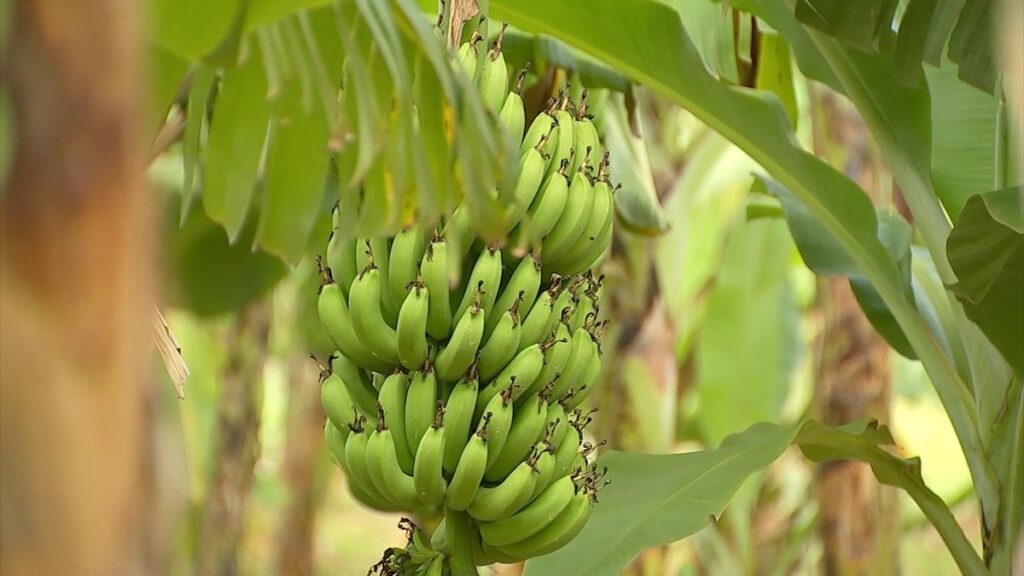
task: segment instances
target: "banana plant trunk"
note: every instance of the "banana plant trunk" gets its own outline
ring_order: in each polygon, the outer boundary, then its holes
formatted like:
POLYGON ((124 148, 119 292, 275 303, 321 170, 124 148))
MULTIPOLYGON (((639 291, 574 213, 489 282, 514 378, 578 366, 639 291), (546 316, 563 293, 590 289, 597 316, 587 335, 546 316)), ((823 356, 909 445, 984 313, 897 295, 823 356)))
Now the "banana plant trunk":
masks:
MULTIPOLYGON (((820 532, 824 544, 823 573, 829 576, 890 575, 899 573, 899 522, 897 493, 894 488, 879 485, 868 464, 851 461, 836 461, 822 466, 818 472, 817 488, 820 511, 820 532)), ((846 278, 825 279, 821 285, 821 310, 826 317, 822 340, 820 374, 817 394, 820 417, 827 425, 839 425, 863 419, 876 419, 884 423, 888 421, 891 386, 889 347, 870 324, 859 307, 846 278)))

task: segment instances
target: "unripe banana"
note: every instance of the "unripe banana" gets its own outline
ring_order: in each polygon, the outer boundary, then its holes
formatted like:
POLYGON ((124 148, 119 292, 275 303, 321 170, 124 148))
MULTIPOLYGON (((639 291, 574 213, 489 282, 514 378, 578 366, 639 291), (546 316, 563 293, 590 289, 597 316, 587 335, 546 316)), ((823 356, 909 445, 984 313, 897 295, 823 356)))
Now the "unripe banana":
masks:
POLYGON ((582 157, 578 156, 574 161, 572 169, 574 173, 583 163, 585 159, 597 163, 596 159, 601 157, 599 136, 595 127, 591 121, 586 115, 586 105, 585 100, 585 96, 574 122, 574 147, 578 153, 581 151, 586 151, 582 157))
POLYGON ((516 354, 520 339, 521 329, 518 312, 518 307, 523 297, 521 296, 510 309, 504 312, 501 320, 480 351, 478 362, 478 370, 482 380, 488 381, 500 372, 516 354))
POLYGON ((591 508, 590 498, 585 493, 577 493, 558 517, 539 532, 519 542, 497 548, 501 551, 514 557, 529 558, 550 553, 561 548, 575 537, 584 527, 588 521, 591 508))
MULTIPOLYGON (((403 366, 410 370, 417 370, 421 368, 427 358, 427 342, 426 335, 429 310, 429 292, 423 283, 414 280, 401 307, 396 331, 398 356, 403 366)), ((438 296, 443 298, 447 295, 442 293, 438 296)))
POLYGON ((516 267, 490 312, 485 327, 485 339, 489 337, 497 324, 501 321, 503 313, 509 310, 518 302, 518 308, 520 319, 530 310, 536 300, 541 281, 541 263, 531 254, 527 254, 516 267))
POLYGON ((352 325, 357 336, 367 345, 374 355, 390 365, 395 365, 399 363, 396 331, 385 320, 382 310, 381 297, 382 281, 379 270, 371 260, 366 268, 358 275, 351 288, 350 305, 352 325))
POLYGON ((546 396, 543 392, 539 394, 533 394, 522 407, 514 407, 514 420, 507 439, 500 453, 492 465, 488 467, 484 479, 489 482, 497 482, 508 475, 530 455, 534 445, 540 438, 544 432, 546 423, 548 405, 546 396))
POLYGON ((471 368, 465 377, 456 384, 449 395, 446 406, 444 470, 449 474, 454 473, 460 457, 468 441, 473 422, 478 388, 478 380, 475 370, 471 368))
POLYGON ((447 508, 458 511, 465 510, 474 499, 479 488, 487 462, 488 445, 486 421, 483 424, 467 443, 461 455, 445 496, 445 504, 447 508))
POLYGON ((549 404, 547 416, 548 426, 546 440, 552 447, 556 447, 560 445, 566 433, 571 427, 569 421, 571 411, 566 411, 564 403, 555 401, 549 404))
POLYGON ((535 381, 543 367, 547 351, 554 342, 550 341, 544 343, 531 345, 517 354, 507 366, 485 387, 479 393, 477 403, 477 414, 483 413, 485 406, 503 390, 512 390, 510 396, 513 401, 521 396, 525 388, 535 381))
POLYGON ((533 344, 545 340, 550 334, 549 321, 553 315, 557 322, 559 316, 555 314, 555 304, 562 290, 562 279, 557 275, 552 275, 550 287, 542 293, 526 315, 522 323, 522 333, 519 347, 520 351, 533 344))
POLYGON ((507 227, 501 232, 506 234, 519 223, 527 213, 538 193, 546 172, 548 161, 539 150, 546 141, 546 134, 538 146, 529 148, 523 153, 520 159, 520 173, 513 192, 514 203, 506 212, 506 219, 507 227))
POLYGON ((341 428, 336 426, 329 420, 325 424, 324 430, 327 445, 332 456, 336 463, 344 470, 345 466, 344 458, 345 448, 348 436, 352 432, 347 423, 341 428))
POLYGON ((416 226, 412 226, 401 231, 394 239, 390 249, 389 276, 389 287, 392 299, 397 306, 401 307, 405 301, 411 283, 417 280, 421 260, 423 256, 425 247, 425 240, 422 230, 416 226))
POLYGON ((435 365, 435 370, 439 378, 444 381, 454 381, 461 377, 475 360, 483 335, 485 319, 486 315, 480 304, 481 293, 478 289, 477 301, 463 313, 451 337, 445 347, 438 353, 435 365))
POLYGON ((557 258, 546 258, 544 263, 546 273, 550 270, 575 270, 580 268, 579 263, 585 261, 588 250, 594 249, 594 243, 603 240, 606 236, 610 238, 614 213, 614 192, 607 180, 605 173, 607 169, 607 153, 599 169, 599 174, 593 186, 594 198, 594 203, 587 227, 579 239, 566 251, 557 258))
POLYGON ((405 425, 406 402, 409 384, 407 375, 400 372, 395 372, 386 378, 381 386, 378 397, 379 401, 378 418, 386 418, 384 424, 378 423, 378 429, 386 425, 393 433, 392 442, 395 446, 398 460, 406 474, 411 474, 413 470, 413 460, 412 453, 409 447, 405 425))
POLYGON ((380 306, 384 317, 389 326, 395 327, 397 321, 398 307, 402 301, 396 301, 392 298, 390 286, 390 250, 389 239, 382 237, 368 239, 365 244, 370 252, 369 256, 379 270, 381 282, 380 306))
POLYGON ((511 398, 515 386, 513 384, 494 397, 486 406, 486 410, 481 418, 482 423, 487 421, 488 435, 488 453, 485 471, 492 466, 503 449, 508 437, 513 422, 514 414, 511 398))
POLYGON ((482 39, 478 32, 474 32, 469 42, 462 44, 457 52, 456 59, 457 67, 463 71, 468 78, 472 80, 476 75, 478 55, 477 54, 477 43, 482 39))
POLYGON ((539 532, 561 515, 571 502, 576 493, 576 486, 570 477, 563 477, 548 487, 532 502, 514 515, 500 521, 480 524, 479 531, 484 541, 493 546, 507 546, 524 540, 539 532))
POLYGON ((450 302, 448 296, 448 270, 447 243, 443 238, 437 237, 428 246, 421 267, 423 282, 429 293, 437 294, 436 298, 430 299, 428 306, 427 331, 428 335, 436 340, 441 341, 448 337, 451 331, 452 317, 450 302))
POLYGON ((332 233, 328 243, 326 259, 333 276, 347 299, 348 289, 357 273, 355 253, 355 239, 341 240, 337 234, 332 233))
POLYGON ((420 506, 413 478, 407 472, 402 469, 398 459, 394 434, 391 429, 383 426, 384 420, 380 419, 376 430, 371 433, 366 449, 367 467, 375 487, 389 500, 401 506, 405 509, 414 509, 420 506))
MULTIPOLYGON (((557 167, 556 162, 566 159, 569 163, 565 169, 571 167, 573 161, 574 133, 574 119, 572 115, 566 108, 568 101, 568 96, 564 95, 560 103, 561 108, 554 112, 554 118, 558 125, 558 129, 557 140, 551 153, 553 160, 552 164, 548 168, 546 176, 550 177, 555 171, 557 167)), ((578 153, 583 154, 583 150, 578 151, 578 153)))
POLYGON ((523 139, 520 149, 520 155, 524 155, 530 148, 539 148, 538 152, 542 153, 547 153, 553 150, 558 137, 558 125, 554 118, 547 111, 542 111, 535 117, 523 139))
POLYGON ((355 408, 344 383, 338 375, 326 371, 321 373, 321 403, 330 422, 339 429, 346 426, 351 421, 355 408))
POLYGON ((370 433, 363 426, 365 420, 359 419, 351 427, 351 431, 346 441, 344 455, 345 467, 350 491, 357 489, 363 494, 367 494, 371 499, 386 503, 386 507, 377 509, 389 510, 397 504, 388 500, 376 486, 369 471, 367 460, 367 450, 370 433))
POLYGON ((501 51, 504 31, 507 25, 503 25, 502 29, 497 38, 492 49, 486 56, 478 81, 483 101, 490 109, 496 113, 500 110, 508 90, 508 72, 504 57, 501 51))
MULTIPOLYGON (((375 419, 376 415, 377 389, 373 387, 366 372, 343 354, 338 351, 330 360, 330 371, 338 376, 345 387, 350 400, 361 413, 371 420, 375 419)), ((350 411, 342 422, 346 424, 351 421, 352 415, 350 411)))
POLYGON ((561 442, 557 447, 555 453, 555 467, 554 476, 556 479, 568 475, 572 470, 573 463, 578 454, 581 443, 582 432, 573 428, 569 428, 566 432, 561 442))
POLYGON ((421 440, 436 418, 436 409, 438 402, 437 381, 432 367, 428 363, 423 370, 412 373, 411 381, 406 398, 405 413, 405 431, 410 453, 416 454, 421 440))
POLYGON ((566 399, 567 408, 571 410, 580 406, 593 391, 596 387, 599 380, 602 368, 602 362, 600 350, 596 342, 592 340, 592 346, 591 361, 585 376, 579 386, 579 387, 571 397, 566 399))
POLYGON ((507 518, 521 509, 529 500, 532 495, 537 477, 532 461, 523 461, 507 477, 494 487, 481 486, 478 490, 473 501, 467 509, 469 515, 480 521, 497 521, 507 518))
POLYGON ((347 302, 338 285, 331 280, 322 286, 318 301, 318 314, 325 329, 331 339, 341 353, 361 366, 371 370, 380 371, 390 370, 393 365, 377 357, 358 336, 355 332, 347 302))
POLYGON ((513 246, 532 246, 539 245, 542 240, 551 230, 557 222, 565 208, 568 195, 568 182, 565 174, 569 164, 569 159, 563 159, 557 169, 547 177, 528 212, 530 218, 519 224, 512 234, 510 241, 513 246))
POLYGON ((445 450, 445 431, 443 427, 444 407, 438 409, 436 417, 425 432, 418 444, 414 466, 413 477, 417 495, 421 502, 429 506, 439 506, 443 504, 447 483, 443 475, 443 462, 445 450))
POLYGON ((586 248, 578 257, 576 263, 565 268, 565 273, 578 273, 589 269, 599 262, 606 252, 611 244, 613 236, 613 227, 609 224, 601 232, 592 245, 586 248))
POLYGON ((569 250, 582 235, 588 225, 594 202, 595 196, 589 177, 585 172, 588 165, 585 161, 580 168, 574 172, 568 191, 567 205, 569 208, 563 211, 559 219, 543 241, 542 252, 545 258, 556 259, 569 250))
POLYGON ((488 248, 483 250, 477 259, 466 285, 466 289, 454 314, 454 318, 461 318, 465 311, 478 299, 478 292, 483 292, 479 296, 480 306, 489 313, 493 308, 500 289, 502 273, 502 261, 500 251, 495 248, 488 248))
POLYGON ((553 451, 553 447, 546 441, 534 446, 539 452, 536 466, 538 473, 537 483, 530 501, 538 498, 554 479, 556 460, 553 451))
POLYGON ((557 400, 563 398, 570 389, 578 390, 587 371, 592 358, 591 335, 585 330, 578 330, 572 334, 571 347, 568 359, 562 372, 555 382, 551 397, 557 400))
POLYGON ((572 349, 570 334, 564 323, 560 323, 554 334, 551 346, 546 355, 543 367, 531 384, 527 386, 519 400, 520 402, 539 392, 548 384, 556 382, 562 373, 569 358, 572 349))
POLYGON ((528 70, 529 69, 525 68, 519 74, 515 87, 511 90, 505 98, 498 115, 500 123, 503 125, 513 141, 517 143, 521 142, 524 134, 525 124, 525 114, 523 101, 521 95, 522 82, 528 70))

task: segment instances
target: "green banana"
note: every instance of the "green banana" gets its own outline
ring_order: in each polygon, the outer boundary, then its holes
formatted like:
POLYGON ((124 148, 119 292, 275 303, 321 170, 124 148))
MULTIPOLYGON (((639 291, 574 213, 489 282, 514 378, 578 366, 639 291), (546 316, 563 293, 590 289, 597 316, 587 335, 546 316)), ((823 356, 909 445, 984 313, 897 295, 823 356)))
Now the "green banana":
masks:
POLYGON ((614 212, 614 191, 608 182, 606 174, 608 157, 607 152, 601 163, 597 177, 593 186, 594 202, 588 224, 580 238, 567 250, 557 258, 546 258, 545 263, 545 270, 565 270, 578 268, 578 264, 587 256, 588 251, 595 249, 594 244, 606 236, 610 237, 614 212))
POLYGON ((439 506, 443 504, 447 485, 443 472, 443 462, 445 451, 445 430, 443 429, 444 407, 438 409, 436 417, 418 443, 415 459, 413 474, 414 484, 420 501, 429 506, 439 506))
POLYGON ((336 426, 329 420, 325 424, 324 430, 327 445, 332 456, 336 463, 344 470, 345 467, 344 458, 345 449, 348 435, 350 435, 351 430, 347 424, 340 428, 336 426))
POLYGON ((556 519, 535 534, 521 541, 506 546, 496 547, 500 551, 517 558, 529 558, 550 553, 561 548, 570 541, 581 531, 588 521, 591 509, 591 502, 589 496, 584 493, 577 493, 556 519))
POLYGON ((358 272, 355 257, 355 239, 341 240, 339 236, 332 232, 328 244, 326 256, 327 263, 331 271, 332 277, 336 279, 343 293, 347 299, 348 288, 358 272))
POLYGON ((510 309, 518 302, 519 315, 521 319, 532 307, 537 297, 541 282, 541 264, 532 254, 528 254, 518 264, 489 312, 488 320, 485 324, 485 339, 489 338, 494 329, 502 318, 504 313, 510 309))
POLYGON ((508 72, 504 56, 501 51, 504 33, 508 24, 504 24, 491 50, 486 57, 478 82, 484 103, 493 111, 497 113, 501 108, 508 89, 508 72))
MULTIPOLYGON (((573 154, 574 140, 574 124, 575 120, 572 115, 566 108, 568 101, 568 95, 564 95, 561 101, 560 108, 554 112, 554 118, 558 125, 558 132, 557 139, 551 152, 551 155, 554 160, 548 167, 546 176, 553 176, 556 166, 555 162, 565 159, 570 163, 565 167, 566 171, 572 165, 574 153, 573 154)), ((577 150, 576 153, 583 154, 584 150, 577 150)))
POLYGON ((599 380, 602 368, 601 352, 597 342, 592 340, 592 348, 591 359, 586 374, 575 392, 571 397, 566 399, 567 408, 571 410, 576 408, 582 404, 594 389, 599 380))
POLYGON ((424 236, 422 230, 416 226, 412 226, 401 231, 394 239, 390 249, 389 274, 389 287, 392 299, 395 304, 401 307, 406 299, 410 284, 417 280, 420 264, 425 248, 424 236))
POLYGON ((529 398, 536 394, 546 385, 556 382, 565 367, 571 351, 571 342, 568 328, 560 322, 555 332, 549 349, 545 357, 543 366, 534 380, 524 390, 517 403, 529 398))
POLYGON ((480 351, 478 362, 478 368, 481 380, 488 381, 501 371, 515 355, 520 341, 521 331, 518 310, 519 305, 523 297, 523 292, 520 292, 520 296, 509 310, 502 313, 501 320, 480 351))
POLYGON ((557 222, 542 242, 542 253, 546 259, 556 259, 571 248, 584 232, 589 222, 594 202, 595 195, 589 177, 586 173, 587 164, 585 160, 583 164, 577 171, 572 172, 572 180, 568 189, 566 205, 571 208, 563 211, 557 222))
POLYGON ((382 313, 381 295, 382 281, 380 272, 371 258, 370 262, 357 277, 352 286, 349 300, 352 324, 356 335, 367 344, 372 353, 385 362, 393 366, 399 364, 397 345, 397 332, 386 321, 382 313))
POLYGON ((534 443, 538 441, 544 432, 547 419, 547 395, 543 392, 531 395, 529 400, 521 407, 514 407, 514 420, 504 446, 492 465, 488 467, 484 477, 485 481, 496 482, 510 474, 532 452, 534 443))
POLYGON ((355 407, 349 395, 346 387, 339 375, 326 371, 321 371, 321 403, 330 422, 340 429, 350 421, 355 407))
POLYGON ((391 369, 392 365, 374 355, 355 332, 348 305, 339 285, 328 278, 328 282, 323 285, 318 300, 318 314, 327 333, 341 353, 361 366, 374 371, 386 371, 391 369))
POLYGON ((547 168, 548 161, 539 150, 547 142, 547 135, 543 135, 537 146, 528 148, 522 155, 520 159, 520 174, 513 191, 514 204, 506 210, 506 228, 500 231, 505 235, 519 223, 528 212, 544 180, 544 176, 547 168))
POLYGON ((539 452, 536 467, 538 472, 538 476, 535 488, 530 501, 538 498, 554 479, 556 460, 554 454, 552 453, 553 449, 549 441, 545 441, 534 446, 539 452))
POLYGON ((454 473, 460 457, 468 441, 474 417, 478 387, 478 380, 475 369, 471 368, 463 379, 456 384, 449 395, 446 406, 444 470, 449 474, 454 473))
POLYGON ((439 378, 444 381, 454 381, 461 377, 474 361, 482 339, 486 314, 480 304, 482 294, 478 288, 476 301, 462 314, 451 337, 445 347, 438 353, 435 364, 435 370, 439 378))
POLYGON ((482 420, 488 422, 488 452, 485 471, 494 465, 507 440, 512 425, 514 414, 512 402, 512 396, 515 386, 514 381, 509 387, 503 390, 490 401, 486 406, 482 420))
POLYGON ((466 75, 471 80, 475 77, 477 68, 477 44, 482 38, 478 32, 474 32, 469 41, 461 45, 457 53, 456 58, 457 67, 463 71, 466 75))
POLYGON ((377 391, 372 385, 366 372, 342 353, 338 352, 330 358, 329 365, 330 371, 338 376, 344 385, 351 401, 362 414, 372 419, 376 416, 377 391))
POLYGON ((548 153, 552 150, 554 142, 557 142, 558 134, 558 124, 552 115, 547 111, 541 111, 534 119, 522 141, 519 152, 522 157, 530 148, 537 148, 539 153, 548 153))
POLYGON ((499 120, 511 137, 513 142, 520 143, 524 135, 525 123, 525 113, 524 106, 521 94, 522 83, 528 71, 528 64, 519 74, 516 84, 513 89, 508 92, 498 114, 499 120))
POLYGON ((497 521, 507 518, 521 509, 527 503, 533 492, 536 483, 537 475, 533 467, 535 461, 531 460, 522 462, 495 487, 480 486, 474 499, 467 509, 468 514, 479 521, 497 521))
POLYGON ((571 343, 572 347, 565 365, 560 375, 556 380, 551 398, 556 399, 562 399, 570 389, 578 390, 581 383, 587 371, 592 356, 591 337, 588 331, 580 329, 572 334, 571 343))
POLYGON ((548 327, 550 319, 553 315, 557 321, 558 317, 554 312, 556 302, 561 292, 562 280, 559 275, 552 275, 550 287, 541 294, 526 314, 522 322, 522 332, 518 352, 529 346, 546 338, 552 332, 548 327))
MULTIPOLYGON (((429 291, 422 282, 414 280, 411 287, 408 291, 399 313, 396 333, 397 345, 397 354, 402 365, 409 370, 417 370, 421 368, 427 358, 427 338, 426 334, 429 310, 429 291)), ((445 293, 441 293, 438 297, 444 297, 445 293)))
POLYGON ((611 243, 613 236, 613 229, 609 221, 596 238, 594 242, 578 255, 578 259, 574 265, 567 266, 564 270, 568 273, 578 273, 591 268, 605 255, 611 243))
POLYGON ((406 509, 414 509, 420 507, 420 503, 413 478, 401 467, 397 454, 396 438, 391 429, 385 426, 384 419, 380 417, 376 430, 370 434, 366 449, 367 468, 374 485, 386 499, 395 503, 406 509))
POLYGON ((521 396, 525 388, 535 381, 543 367, 547 351, 553 344, 553 339, 542 343, 532 345, 519 352, 497 376, 485 387, 479 393, 477 403, 477 414, 483 413, 485 406, 503 390, 512 390, 509 397, 514 401, 521 396))
POLYGON ((380 298, 383 316, 389 325, 394 327, 397 321, 398 309, 401 300, 396 301, 392 298, 390 286, 390 247, 388 239, 384 237, 375 237, 365 241, 368 248, 368 258, 375 263, 380 272, 381 291, 380 298))
MULTIPOLYGON (((370 433, 364 427, 365 417, 357 420, 350 427, 351 431, 345 445, 344 460, 350 491, 357 489, 363 494, 369 495, 371 499, 387 503, 390 508, 397 504, 388 500, 377 488, 370 473, 367 460, 367 450, 370 433)), ((389 508, 379 508, 385 510, 389 508)))
POLYGON ((569 505, 576 493, 576 486, 570 477, 563 477, 549 486, 533 501, 512 516, 499 521, 479 524, 479 529, 482 539, 492 546, 507 546, 524 540, 539 532, 560 516, 569 505))
POLYGON ((574 122, 574 147, 577 152, 587 150, 586 156, 575 159, 572 169, 574 172, 583 164, 584 160, 590 160, 601 155, 599 151, 600 143, 599 136, 596 127, 586 115, 586 95, 584 94, 574 122))
POLYGON ((437 391, 437 382, 432 368, 428 363, 423 370, 413 372, 405 403, 405 433, 411 454, 416 454, 421 440, 430 427, 435 419, 435 413, 438 402, 437 391))
POLYGON ((566 431, 563 438, 556 448, 554 453, 555 459, 555 463, 554 478, 560 478, 569 474, 572 470, 572 464, 578 453, 580 448, 582 432, 573 428, 566 431))
POLYGON ((568 196, 568 182, 566 178, 566 171, 569 165, 569 159, 562 159, 557 169, 547 176, 532 204, 528 212, 529 218, 518 225, 512 233, 510 241, 513 246, 529 246, 539 245, 544 237, 548 234, 557 222, 565 208, 568 196))
POLYGON ((481 252, 465 285, 466 289, 457 308, 454 313, 454 318, 461 318, 465 312, 478 298, 478 292, 483 292, 479 296, 480 306, 489 313, 493 308, 500 288, 502 273, 502 261, 500 251, 495 248, 487 248, 481 252))
POLYGON ((447 242, 442 238, 436 236, 428 246, 421 267, 424 284, 429 293, 438 295, 428 302, 427 334, 436 340, 441 341, 448 337, 451 331, 452 323, 452 313, 448 293, 448 273, 447 242))
POLYGON ((487 463, 488 446, 487 435, 487 420, 485 419, 481 426, 471 438, 460 456, 459 460, 445 496, 445 504, 447 508, 458 511, 466 510, 475 497, 487 463))
MULTIPOLYGON (((402 468, 407 474, 411 474, 413 469, 413 459, 407 438, 405 419, 408 388, 408 376, 401 372, 395 372, 385 378, 378 395, 378 418, 387 418, 383 425, 387 427, 394 432, 392 442, 395 446, 398 459, 402 468)), ((378 429, 382 426, 378 421, 378 429)))
POLYGON ((570 330, 574 333, 579 330, 584 328, 587 323, 593 323, 596 319, 598 312, 595 302, 588 294, 584 293, 575 300, 576 304, 576 309, 569 326, 570 330))

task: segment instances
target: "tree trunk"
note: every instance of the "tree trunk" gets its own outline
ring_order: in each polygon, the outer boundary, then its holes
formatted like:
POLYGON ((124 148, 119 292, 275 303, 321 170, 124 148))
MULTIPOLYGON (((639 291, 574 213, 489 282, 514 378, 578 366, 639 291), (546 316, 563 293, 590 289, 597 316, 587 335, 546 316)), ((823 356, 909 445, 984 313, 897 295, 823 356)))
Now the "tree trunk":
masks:
POLYGON ((318 464, 324 445, 324 416, 321 406, 317 374, 311 361, 303 355, 292 354, 289 369, 289 407, 286 428, 286 449, 282 471, 289 495, 289 500, 283 512, 277 531, 276 541, 278 546, 277 573, 290 576, 308 576, 314 574, 313 549, 314 542, 313 533, 319 491, 317 487, 318 464))
MULTIPOLYGON (((820 529, 824 544, 824 573, 831 576, 898 574, 898 551, 899 535, 897 494, 894 489, 879 484, 867 464, 851 461, 837 461, 821 466, 818 476, 818 498, 820 510, 820 529)), ((826 317, 823 339, 818 393, 820 418, 828 425, 838 425, 868 418, 888 422, 890 386, 889 347, 870 324, 859 307, 846 278, 830 278, 821 283, 823 306, 826 317)))
POLYGON ((0 526, 0 572, 11 575, 65 574, 102 575, 148 572, 153 567, 155 544, 148 536, 156 519, 147 506, 154 495, 150 403, 155 384, 149 369, 150 324, 153 305, 151 195, 143 189, 140 118, 143 83, 139 68, 138 3, 113 0, 70 1, 25 0, 10 4, 11 20, 4 25, 2 84, 13 105, 16 134, 12 166, 0 202, 0 392, 0 433, 2 522, 0 526))
POLYGON ((269 310, 265 303, 257 301, 241 312, 229 336, 229 357, 218 405, 216 445, 213 454, 212 474, 196 547, 196 576, 229 576, 239 573, 239 550, 243 538, 254 469, 260 450, 258 435, 262 408, 263 385, 262 374, 267 348, 269 324, 269 310))

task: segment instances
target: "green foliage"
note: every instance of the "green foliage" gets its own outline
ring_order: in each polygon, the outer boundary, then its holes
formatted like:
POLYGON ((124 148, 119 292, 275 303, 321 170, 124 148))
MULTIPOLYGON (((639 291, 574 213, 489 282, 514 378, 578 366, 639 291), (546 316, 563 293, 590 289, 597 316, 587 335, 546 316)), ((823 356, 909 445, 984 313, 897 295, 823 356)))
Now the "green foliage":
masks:
POLYGON ((580 535, 563 549, 550 555, 529 561, 525 572, 527 576, 567 576, 578 575, 597 576, 618 574, 641 550, 684 538, 702 529, 720 515, 733 495, 748 477, 774 461, 788 447, 799 427, 758 424, 743 432, 726 438, 718 449, 684 454, 650 455, 609 452, 598 461, 598 466, 608 466, 608 476, 614 480, 601 493, 590 522, 580 535))
POLYGON ((984 193, 970 197, 948 240, 950 263, 960 281, 951 288, 963 304, 967 314, 985 333, 1021 378, 1024 368, 1024 315, 1010 311, 1024 311, 1024 190, 1023 186, 984 193))

